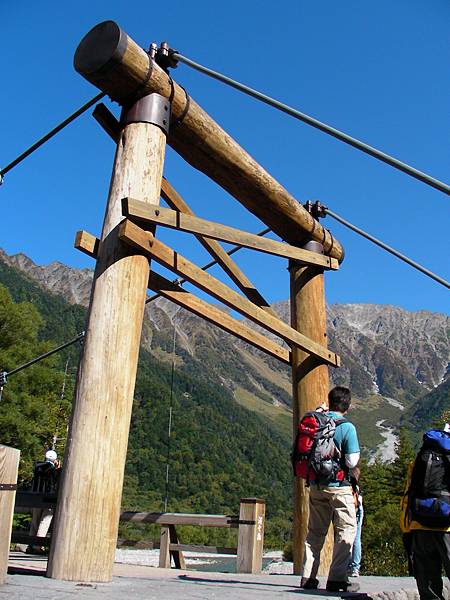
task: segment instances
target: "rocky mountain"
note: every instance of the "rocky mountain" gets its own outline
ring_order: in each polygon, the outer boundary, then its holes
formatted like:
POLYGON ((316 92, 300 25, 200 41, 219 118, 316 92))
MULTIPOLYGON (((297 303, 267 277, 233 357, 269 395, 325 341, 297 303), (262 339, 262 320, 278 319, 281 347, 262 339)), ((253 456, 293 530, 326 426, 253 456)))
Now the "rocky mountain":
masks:
MULTIPOLYGON (((373 458, 389 459, 393 456, 396 431, 402 418, 411 423, 411 415, 420 414, 421 400, 434 392, 440 399, 439 408, 450 409, 450 316, 425 311, 411 312, 395 306, 350 304, 328 306, 328 330, 330 347, 342 357, 342 368, 331 372, 332 383, 350 385, 355 398, 351 419, 360 427, 362 444, 373 458)), ((292 428, 290 411, 291 387, 289 368, 167 301, 159 299, 147 305, 142 338, 142 345, 160 359, 171 361, 175 328, 177 364, 182 364, 187 356, 196 364, 199 371, 216 380, 232 392, 237 402, 269 419, 283 435, 289 437, 292 428)), ((45 289, 61 296, 70 303, 88 306, 93 271, 87 269, 74 269, 57 262, 40 267, 22 253, 10 257, 0 250, 0 260, 25 274, 45 289)), ((289 321, 289 303, 281 302, 273 306, 282 319, 289 321)))

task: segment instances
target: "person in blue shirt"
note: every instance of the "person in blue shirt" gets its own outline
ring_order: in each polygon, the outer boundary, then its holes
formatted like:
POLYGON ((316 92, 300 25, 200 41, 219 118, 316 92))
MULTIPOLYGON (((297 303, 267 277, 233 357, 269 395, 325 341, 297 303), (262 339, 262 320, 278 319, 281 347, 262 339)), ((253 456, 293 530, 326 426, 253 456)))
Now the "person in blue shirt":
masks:
POLYGON ((325 589, 334 592, 340 591, 354 592, 359 590, 359 584, 349 581, 347 572, 351 557, 351 552, 356 533, 356 509, 350 479, 355 476, 360 456, 360 449, 355 426, 344 418, 351 405, 351 392, 347 387, 337 386, 330 391, 328 396, 329 408, 328 414, 337 422, 334 438, 334 442, 340 453, 340 468, 335 477, 324 485, 311 482, 310 489, 308 530, 304 549, 303 572, 300 586, 305 589, 316 589, 318 585, 317 575, 320 563, 320 555, 330 524, 333 523, 334 535, 334 544, 332 560, 325 589))

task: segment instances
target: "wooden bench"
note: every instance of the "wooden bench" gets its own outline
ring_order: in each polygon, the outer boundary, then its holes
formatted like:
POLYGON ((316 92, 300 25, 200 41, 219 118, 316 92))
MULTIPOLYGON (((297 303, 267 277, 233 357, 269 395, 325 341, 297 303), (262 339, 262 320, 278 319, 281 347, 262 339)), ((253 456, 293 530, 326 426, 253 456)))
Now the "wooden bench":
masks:
MULTIPOLYGON (((186 569, 183 552, 187 551, 237 555, 236 572, 241 573, 261 573, 264 536, 265 501, 257 498, 245 498, 241 500, 239 516, 178 513, 137 512, 125 511, 120 514, 120 521, 138 523, 155 524, 161 526, 160 543, 150 542, 136 542, 125 540, 118 540, 118 547, 129 546, 136 547, 143 544, 147 547, 160 548, 159 566, 165 568, 171 568, 172 558, 176 569, 186 569), (181 544, 175 527, 183 525, 210 527, 238 528, 238 547, 234 548, 181 544)), ((17 492, 16 497, 15 513, 30 513, 32 508, 51 508, 56 506, 56 495, 26 492, 17 492)), ((22 531, 13 531, 11 539, 12 543, 25 543, 38 546, 48 547, 52 541, 50 537, 41 538, 33 537, 22 531)))

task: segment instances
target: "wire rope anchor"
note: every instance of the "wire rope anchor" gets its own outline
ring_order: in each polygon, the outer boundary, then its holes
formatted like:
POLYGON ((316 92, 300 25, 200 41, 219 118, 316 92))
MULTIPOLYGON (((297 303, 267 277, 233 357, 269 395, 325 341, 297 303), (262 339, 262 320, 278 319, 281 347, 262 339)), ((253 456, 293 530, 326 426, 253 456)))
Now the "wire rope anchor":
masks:
POLYGON ((314 219, 318 220, 321 218, 326 218, 327 214, 328 207, 324 206, 320 201, 314 201, 308 200, 304 205, 304 207, 307 211, 314 219))
POLYGON ((178 51, 170 48, 168 42, 163 41, 158 48, 156 43, 151 44, 148 52, 149 56, 167 73, 169 68, 177 68, 179 60, 173 55, 178 54, 178 51))

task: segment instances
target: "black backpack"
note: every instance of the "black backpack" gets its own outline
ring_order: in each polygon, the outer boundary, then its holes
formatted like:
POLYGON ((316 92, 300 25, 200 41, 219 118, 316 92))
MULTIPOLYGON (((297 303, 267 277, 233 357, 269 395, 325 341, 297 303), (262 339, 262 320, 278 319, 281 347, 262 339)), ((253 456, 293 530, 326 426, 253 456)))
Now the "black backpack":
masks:
POLYGON ((31 489, 32 489, 32 492, 37 492, 49 494, 55 494, 57 491, 59 480, 60 469, 58 469, 52 461, 40 461, 35 464, 31 489))
POLYGON ((408 491, 408 505, 410 518, 426 527, 435 528, 450 527, 450 436, 447 432, 436 430, 431 430, 423 435, 423 444, 415 460, 412 472, 410 485, 408 491))

